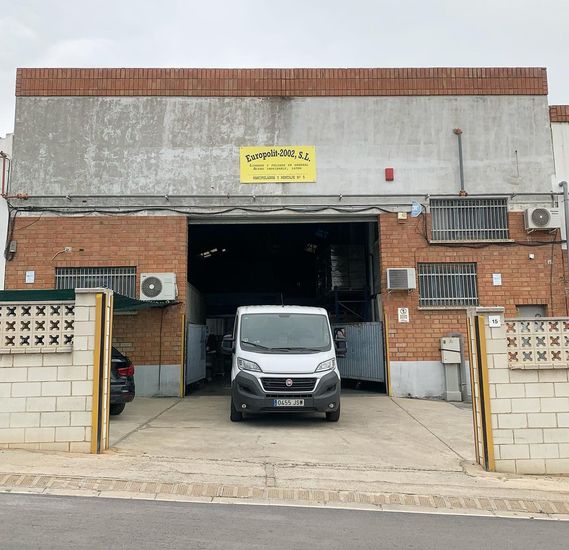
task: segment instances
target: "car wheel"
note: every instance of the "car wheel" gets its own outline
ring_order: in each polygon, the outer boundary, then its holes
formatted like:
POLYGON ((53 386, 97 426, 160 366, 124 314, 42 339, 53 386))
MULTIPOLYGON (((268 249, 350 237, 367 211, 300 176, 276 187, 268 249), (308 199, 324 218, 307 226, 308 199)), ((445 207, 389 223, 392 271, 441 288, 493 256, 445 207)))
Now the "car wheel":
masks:
POLYGON ((237 410, 234 403, 233 399, 231 399, 231 401, 230 420, 233 422, 239 422, 243 420, 243 413, 237 410))
POLYGON ((329 422, 338 422, 340 418, 340 406, 338 406, 337 410, 331 412, 327 412, 326 415, 326 420, 329 422))
POLYGON ((111 404, 109 409, 110 415, 114 415, 113 416, 121 414, 124 410, 126 405, 124 404, 126 403, 120 403, 118 404, 111 404))

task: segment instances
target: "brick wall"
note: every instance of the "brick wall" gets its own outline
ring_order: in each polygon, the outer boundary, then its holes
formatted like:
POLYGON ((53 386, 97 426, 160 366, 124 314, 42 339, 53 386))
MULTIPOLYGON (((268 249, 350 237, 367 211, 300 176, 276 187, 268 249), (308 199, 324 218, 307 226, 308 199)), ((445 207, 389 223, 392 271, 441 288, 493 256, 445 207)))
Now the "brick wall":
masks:
POLYGON ((550 119, 551 122, 569 122, 569 105, 553 105, 549 107, 550 119))
POLYGON ((17 252, 12 260, 6 263, 6 289, 46 289, 55 287, 55 267, 80 267, 135 266, 137 270, 137 290, 139 286, 140 272, 175 272, 177 276, 180 305, 169 307, 163 310, 143 310, 134 315, 116 315, 114 323, 114 340, 135 364, 158 364, 161 358, 162 364, 179 364, 181 348, 181 316, 184 311, 187 273, 187 225, 185 216, 135 216, 57 217, 45 215, 37 218, 27 217, 16 218, 12 240, 17 241, 17 252), (25 273, 30 270, 35 271, 35 284, 25 284, 25 273), (72 247, 73 252, 56 255, 65 247, 72 247), (162 349, 160 353, 160 324, 162 314, 162 349))
POLYGON ((185 307, 173 306, 173 307, 142 310, 135 315, 114 315, 113 338, 114 345, 129 357, 135 365, 140 364, 156 365, 161 364, 180 364, 181 342, 181 314, 185 312, 185 307))
MULTIPOLYGON (((380 255, 384 308, 389 321, 390 361, 427 361, 440 360, 440 338, 452 331, 466 334, 466 310, 440 309, 431 310, 419 309, 419 291, 386 291, 386 268, 403 267, 417 267, 418 262, 476 262, 479 302, 481 306, 505 306, 506 316, 516 316, 515 306, 521 304, 547 304, 549 316, 567 315, 567 308, 564 275, 565 266, 560 245, 532 246, 523 246, 519 244, 494 245, 477 247, 428 245, 426 238, 429 218, 424 215, 399 222, 396 214, 383 214, 379 216, 380 234, 380 255), (398 323, 397 312, 398 307, 408 307, 410 311, 410 323, 398 323), (492 273, 502 273, 502 286, 493 286, 492 273), (530 252, 536 256, 532 261, 527 257, 530 252)), ((524 244, 561 237, 543 232, 529 234, 525 231, 522 212, 511 212, 509 216, 510 238, 524 244)))
POLYGON ((416 68, 286 69, 150 69, 146 68, 98 69, 46 69, 21 68, 17 70, 16 96, 266 96, 360 96, 495 95, 547 95, 547 77, 545 68, 416 68))

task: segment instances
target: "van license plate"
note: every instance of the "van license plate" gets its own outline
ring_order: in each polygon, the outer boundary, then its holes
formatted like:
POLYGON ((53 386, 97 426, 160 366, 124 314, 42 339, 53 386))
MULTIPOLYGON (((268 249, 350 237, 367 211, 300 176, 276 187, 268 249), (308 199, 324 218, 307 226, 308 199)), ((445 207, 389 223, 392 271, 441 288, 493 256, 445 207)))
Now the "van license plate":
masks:
POLYGON ((276 407, 303 407, 304 405, 304 400, 302 399, 274 399, 273 402, 273 406, 276 407))

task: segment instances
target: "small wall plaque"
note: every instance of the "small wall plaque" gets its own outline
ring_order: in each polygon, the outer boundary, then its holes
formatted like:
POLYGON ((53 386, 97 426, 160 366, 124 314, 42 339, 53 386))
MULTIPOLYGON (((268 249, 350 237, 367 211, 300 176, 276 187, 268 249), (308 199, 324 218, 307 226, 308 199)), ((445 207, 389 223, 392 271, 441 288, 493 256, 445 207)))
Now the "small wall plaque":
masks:
POLYGON ((409 321, 409 308, 398 308, 398 322, 401 323, 408 323, 409 321))
POLYGON ((498 314, 494 316, 490 316, 488 317, 489 321, 489 327, 492 328, 500 328, 502 323, 501 322, 501 318, 498 314))

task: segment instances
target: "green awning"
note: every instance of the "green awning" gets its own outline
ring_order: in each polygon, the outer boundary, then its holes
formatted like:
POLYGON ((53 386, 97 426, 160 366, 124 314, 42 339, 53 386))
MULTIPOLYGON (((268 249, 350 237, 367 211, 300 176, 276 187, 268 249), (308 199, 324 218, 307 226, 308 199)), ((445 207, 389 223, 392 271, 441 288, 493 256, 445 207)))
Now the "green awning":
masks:
POLYGON ((136 311, 141 309, 156 308, 161 308, 176 304, 180 302, 172 300, 173 301, 154 301, 134 299, 123 295, 115 293, 114 296, 114 311, 136 311))
POLYGON ((25 302, 32 301, 36 302, 51 301, 75 301, 75 292, 73 289, 67 290, 53 290, 49 289, 35 290, 29 289, 31 290, 6 290, 0 291, 0 302, 25 302))
MULTIPOLYGON (((31 290, 8 290, 0 291, 0 302, 46 302, 75 301, 75 289, 58 290, 54 289, 31 290)), ((114 311, 137 311, 142 309, 167 307, 178 303, 177 301, 147 301, 139 300, 115 293, 114 296, 114 311)))

